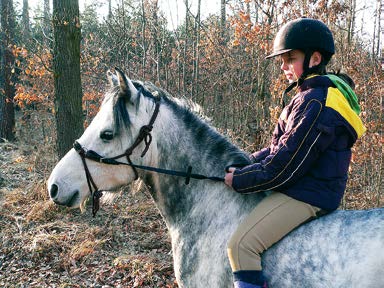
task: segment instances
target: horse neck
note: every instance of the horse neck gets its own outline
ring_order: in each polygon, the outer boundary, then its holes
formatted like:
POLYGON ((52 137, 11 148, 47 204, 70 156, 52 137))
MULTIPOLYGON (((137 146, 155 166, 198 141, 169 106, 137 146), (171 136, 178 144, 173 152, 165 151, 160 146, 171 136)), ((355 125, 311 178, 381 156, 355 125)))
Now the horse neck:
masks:
POLYGON ((164 111, 168 119, 162 122, 162 131, 158 138, 158 145, 161 149, 161 153, 159 153, 159 159, 169 165, 180 166, 184 165, 185 169, 188 165, 193 167, 195 173, 207 173, 216 176, 223 176, 224 169, 227 165, 235 163, 240 164, 240 163, 247 164, 249 160, 245 153, 232 144, 223 136, 218 133, 205 122, 188 110, 180 108, 178 112, 176 107, 164 105, 164 111))
MULTIPOLYGON (((181 120, 169 107, 164 105, 161 109, 160 118, 153 130, 153 136, 157 144, 156 159, 151 162, 159 167, 179 171, 185 171, 189 165, 193 168, 192 172, 209 176, 216 176, 223 177, 225 167, 232 163, 246 162, 247 158, 241 151, 194 116, 188 115, 181 120)), ((225 207, 237 214, 241 211, 240 207, 246 205, 246 199, 241 197, 222 182, 218 183, 210 180, 197 180, 191 179, 190 185, 185 185, 185 178, 172 176, 167 176, 150 173, 146 179, 147 184, 151 187, 151 193, 159 209, 167 222, 168 226, 189 225, 190 221, 210 221, 225 207)), ((239 214, 233 216, 239 218, 239 214)))

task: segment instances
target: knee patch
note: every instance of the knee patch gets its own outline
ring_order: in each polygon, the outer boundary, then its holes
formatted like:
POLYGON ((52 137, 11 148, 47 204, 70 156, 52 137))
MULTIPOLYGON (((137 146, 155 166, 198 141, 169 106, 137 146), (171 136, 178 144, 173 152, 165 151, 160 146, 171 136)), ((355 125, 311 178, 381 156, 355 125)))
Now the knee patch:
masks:
POLYGON ((227 248, 227 252, 229 260, 231 265, 232 271, 245 270, 261 270, 261 262, 260 253, 264 250, 260 241, 256 238, 251 235, 247 235, 248 233, 243 234, 239 234, 235 233, 232 237, 228 243, 227 248))

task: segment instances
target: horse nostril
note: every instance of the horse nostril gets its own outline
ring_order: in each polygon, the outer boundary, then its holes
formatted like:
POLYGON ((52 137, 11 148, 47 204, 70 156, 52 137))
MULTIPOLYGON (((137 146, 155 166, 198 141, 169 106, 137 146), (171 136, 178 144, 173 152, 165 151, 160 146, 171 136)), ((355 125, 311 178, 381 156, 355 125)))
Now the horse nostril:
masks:
POLYGON ((50 195, 51 199, 55 199, 57 197, 58 193, 58 186, 56 184, 52 184, 50 190, 50 195))

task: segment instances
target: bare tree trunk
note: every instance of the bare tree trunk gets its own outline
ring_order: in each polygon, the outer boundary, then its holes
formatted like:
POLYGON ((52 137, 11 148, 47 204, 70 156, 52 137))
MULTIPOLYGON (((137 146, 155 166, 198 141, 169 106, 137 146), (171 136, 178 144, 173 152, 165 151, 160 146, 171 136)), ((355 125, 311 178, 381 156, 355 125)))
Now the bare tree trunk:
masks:
POLYGON ((222 44, 224 44, 228 41, 226 41, 227 37, 226 24, 226 1, 228 0, 221 0, 221 10, 220 26, 221 32, 222 44))
POLYGON ((48 47, 50 44, 48 40, 48 34, 49 36, 52 28, 51 25, 51 13, 50 9, 49 0, 44 0, 44 13, 43 28, 44 40, 48 47))
POLYGON ((58 0, 53 0, 53 7, 54 46, 53 62, 55 95, 55 112, 57 128, 57 138, 56 143, 59 158, 63 157, 72 146, 73 142, 83 133, 82 91, 80 72, 80 43, 81 35, 79 15, 79 7, 78 0, 70 0, 66 1, 58 0))
POLYGON ((15 26, 13 6, 13 0, 1 0, 1 28, 2 28, 0 49, 1 63, 0 88, 0 143, 5 139, 10 141, 14 140, 15 115, 14 110, 15 82, 16 82, 13 66, 15 61, 12 49, 13 49, 14 32, 15 26))
POLYGON ((378 6, 377 12, 377 16, 378 22, 377 20, 378 25, 377 30, 377 34, 376 51, 376 55, 379 56, 380 56, 380 46, 382 29, 381 24, 382 15, 384 7, 383 3, 384 1, 382 0, 378 0, 377 6, 378 6))
MULTIPOLYGON (((121 36, 124 40, 119 42, 127 43, 126 42, 130 41, 128 40, 130 36, 125 33, 127 30, 129 26, 128 22, 129 20, 127 15, 127 11, 125 9, 125 0, 121 0, 120 5, 118 8, 118 17, 120 25, 120 32, 122 32, 121 36)), ((131 58, 129 54, 130 53, 125 53, 127 52, 126 48, 124 48, 123 52, 118 54, 119 64, 121 67, 125 67, 125 65, 129 65, 130 60, 131 58)), ((135 70, 134 73, 138 74, 139 75, 141 67, 138 65, 134 65, 128 72, 135 70)), ((134 48, 135 52, 140 48, 139 44, 138 46, 134 48)))
POLYGON ((177 65, 177 82, 178 92, 179 94, 181 90, 182 80, 182 71, 181 66, 182 68, 181 57, 181 52, 180 41, 178 41, 177 65))
MULTIPOLYGON (((380 12, 381 18, 380 17, 381 36, 383 36, 384 38, 384 0, 382 0, 381 4, 381 8, 380 12)), ((381 59, 380 58, 381 63, 382 71, 384 71, 384 45, 383 46, 382 44, 380 53, 381 59)))
POLYGON ((28 0, 23 0, 23 6, 22 17, 22 21, 23 31, 22 31, 24 39, 29 39, 30 37, 30 24, 29 13, 29 9, 28 0))
POLYGON ((355 31, 356 21, 356 0, 352 0, 352 11, 351 28, 351 40, 353 40, 355 31))
MULTIPOLYGON (((226 110, 222 104, 223 102, 223 97, 224 91, 228 91, 225 93, 230 93, 230 80, 226 82, 225 87, 221 86, 216 91, 214 98, 214 103, 215 107, 222 107, 218 112, 219 116, 219 123, 222 123, 226 129, 228 123, 228 119, 226 117, 226 110)), ((226 23, 226 8, 227 0, 221 0, 220 13, 220 40, 220 49, 225 50, 228 38, 226 23)), ((218 73, 219 77, 222 77, 226 69, 231 69, 228 67, 224 67, 224 62, 219 63, 218 69, 218 73)))
POLYGON ((183 86, 183 95, 186 95, 187 91, 187 85, 186 87, 187 77, 186 78, 187 70, 187 55, 189 39, 188 40, 189 24, 189 4, 188 0, 185 0, 186 11, 185 16, 185 33, 184 42, 183 61, 183 68, 182 72, 183 86))
POLYGON ((377 39, 379 38, 378 35, 379 34, 380 34, 379 28, 380 24, 379 25, 380 19, 379 17, 380 13, 379 9, 381 5, 381 0, 377 0, 376 3, 375 15, 374 22, 373 32, 372 39, 372 45, 371 52, 372 58, 373 58, 378 55, 378 51, 376 51, 377 39))
POLYGON ((355 20, 356 14, 356 0, 350 0, 349 3, 348 12, 346 21, 347 21, 346 25, 347 33, 347 40, 348 48, 352 42, 354 35, 355 20))
POLYGON ((111 21, 113 15, 112 14, 112 0, 108 0, 108 21, 111 21))
POLYGON ((142 78, 145 79, 146 64, 147 58, 147 53, 146 34, 146 24, 145 7, 144 0, 141 1, 142 11, 142 48, 143 52, 142 59, 142 78))
POLYGON ((160 83, 160 77, 161 57, 161 47, 159 44, 158 34, 160 30, 160 28, 158 18, 158 0, 154 0, 153 2, 152 19, 153 17, 152 38, 152 39, 155 63, 154 64, 155 70, 153 74, 156 75, 157 82, 160 83))
POLYGON ((254 2, 255 6, 254 4, 255 12, 255 23, 259 23, 259 7, 256 1, 254 2))
POLYGON ((196 98, 198 95, 199 91, 198 87, 199 73, 200 49, 199 50, 200 37, 201 19, 200 15, 201 9, 201 0, 198 0, 198 8, 196 17, 195 22, 194 33, 195 31, 194 40, 194 47, 193 68, 193 76, 192 95, 192 99, 196 98))
POLYGON ((250 15, 251 13, 250 6, 250 2, 246 2, 246 11, 247 15, 250 15))

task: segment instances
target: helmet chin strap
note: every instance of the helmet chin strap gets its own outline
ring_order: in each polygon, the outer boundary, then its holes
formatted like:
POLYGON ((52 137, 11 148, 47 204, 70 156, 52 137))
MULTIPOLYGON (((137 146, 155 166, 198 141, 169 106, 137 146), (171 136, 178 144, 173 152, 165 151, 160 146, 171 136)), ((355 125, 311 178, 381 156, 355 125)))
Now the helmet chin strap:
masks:
POLYGON ((282 107, 283 109, 286 105, 285 101, 286 97, 286 96, 294 87, 298 87, 298 82, 296 81, 294 82, 293 82, 283 91, 282 96, 282 100, 281 105, 282 103, 282 107))
POLYGON ((305 78, 313 72, 314 72, 316 66, 314 67, 309 67, 311 57, 314 52, 315 51, 310 50, 306 50, 305 52, 304 50, 305 55, 303 63, 303 72, 301 76, 299 78, 297 82, 297 86, 299 86, 304 82, 305 78))

